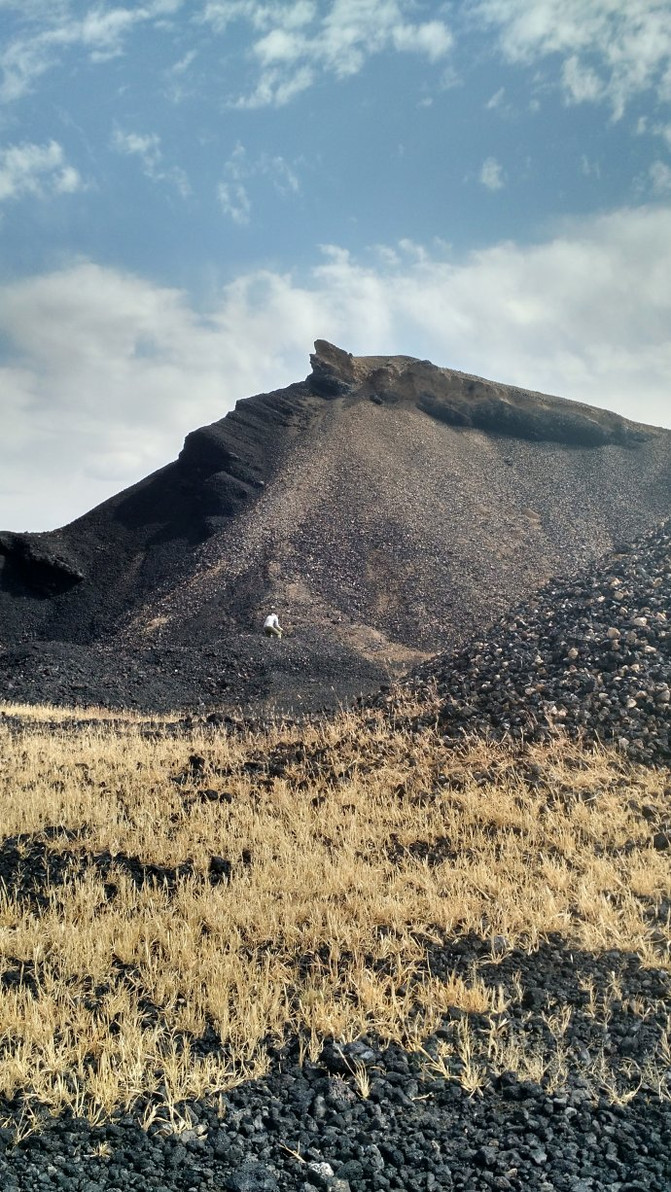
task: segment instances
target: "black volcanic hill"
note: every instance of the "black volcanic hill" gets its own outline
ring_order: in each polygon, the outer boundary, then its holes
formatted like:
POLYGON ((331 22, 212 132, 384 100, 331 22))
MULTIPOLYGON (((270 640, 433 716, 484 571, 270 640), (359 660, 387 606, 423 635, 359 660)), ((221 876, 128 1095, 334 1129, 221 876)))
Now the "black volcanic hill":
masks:
POLYGON ((164 708, 252 701, 311 707, 345 697, 480 632, 555 575, 566 575, 671 515, 671 432, 633 423, 606 411, 505 386, 405 357, 357 357, 317 340, 310 377, 285 389, 243 400, 224 418, 187 436, 180 458, 58 531, 41 534, 0 533, 0 671, 8 697, 164 708), (262 638, 259 623, 273 605, 288 630, 281 643, 262 638))

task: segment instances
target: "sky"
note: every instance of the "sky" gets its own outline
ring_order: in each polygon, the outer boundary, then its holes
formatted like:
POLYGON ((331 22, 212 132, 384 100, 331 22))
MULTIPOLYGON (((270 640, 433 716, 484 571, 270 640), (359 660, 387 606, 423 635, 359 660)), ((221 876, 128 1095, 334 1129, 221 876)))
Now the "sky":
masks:
POLYGON ((187 432, 222 416, 241 398, 305 378, 314 339, 322 337, 360 355, 406 354, 481 376, 610 408, 633 419, 671 428, 671 4, 666 0, 139 0, 0 0, 0 528, 16 530, 55 529, 177 456, 187 432))

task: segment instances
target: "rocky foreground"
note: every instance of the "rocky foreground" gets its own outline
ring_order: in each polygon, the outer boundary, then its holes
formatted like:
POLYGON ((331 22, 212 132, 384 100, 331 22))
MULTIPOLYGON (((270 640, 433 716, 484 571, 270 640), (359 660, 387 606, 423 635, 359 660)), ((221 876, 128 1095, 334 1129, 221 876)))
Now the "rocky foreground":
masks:
MULTIPOLYGON (((466 1051, 450 1064, 441 1059, 441 1048, 468 1019, 474 1034, 492 1032, 486 1017, 458 1015, 425 1043, 425 1053, 410 1054, 397 1046, 382 1047, 370 1037, 325 1051, 317 1062, 300 1061, 297 1046, 276 1054, 270 1077, 241 1086, 214 1103, 191 1101, 175 1116, 144 1131, 136 1114, 93 1128, 82 1120, 65 1116, 13 1147, 11 1130, 3 1130, 0 1181, 4 1192, 60 1189, 64 1192, 220 1192, 376 1192, 389 1189, 410 1192, 665 1192, 671 1184, 671 1090, 662 1071, 659 1095, 611 1086, 595 1091, 594 1082, 573 1072, 563 1079, 551 1062, 531 1080, 508 1074, 493 1076, 486 1063, 475 1065, 466 1051), (464 1069, 471 1063, 472 1087, 463 1087, 464 1069)), ((669 974, 642 970, 634 958, 609 950, 599 957, 572 952, 551 940, 532 955, 512 952, 498 962, 485 955, 484 973, 509 993, 520 979, 526 991, 512 1018, 522 1040, 553 1042, 551 1022, 558 1005, 572 1007, 572 1022, 563 1042, 585 1065, 624 1058, 641 1060, 668 1025, 669 974), (659 1007, 642 1021, 630 1007, 644 997, 659 1007)), ((483 945, 474 940, 433 951, 434 972, 468 972, 469 965, 483 959, 483 945)))
POLYGON ((252 736, 249 725, 164 722, 45 721, 14 711, 3 724, 5 834, 0 853, 3 906, 0 1018, 0 1187, 9 1192, 127 1192, 378 1192, 667 1192, 671 1182, 671 967, 668 770, 634 766, 621 751, 593 755, 555 739, 546 746, 452 744, 439 729, 366 708, 325 725, 315 721, 252 736), (274 982, 286 995, 285 1019, 266 1034, 267 988, 274 982), (104 1111, 94 1098, 116 1093, 130 1102, 104 1111), (254 1080, 244 1076, 261 1053, 265 1059, 254 1080), (235 980, 221 964, 236 953, 235 980))

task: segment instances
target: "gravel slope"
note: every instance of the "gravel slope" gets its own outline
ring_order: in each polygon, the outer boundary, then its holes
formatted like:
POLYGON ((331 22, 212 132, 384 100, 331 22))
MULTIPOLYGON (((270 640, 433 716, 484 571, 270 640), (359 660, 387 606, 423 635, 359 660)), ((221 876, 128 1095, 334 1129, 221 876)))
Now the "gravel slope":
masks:
POLYGON ((440 708, 438 720, 447 737, 475 731, 535 740, 548 739, 560 728, 576 736, 615 742, 631 756, 647 762, 668 764, 671 754, 671 522, 667 521, 645 536, 602 559, 571 579, 551 581, 533 598, 502 619, 486 637, 477 637, 462 651, 433 660, 407 681, 418 692, 435 687, 440 708))
POLYGON ((100 644, 89 646, 69 642, 33 643, 0 649, 0 683, 4 698, 13 702, 50 703, 59 706, 99 707, 169 712, 174 710, 243 709, 247 713, 281 711, 313 712, 349 700, 389 679, 389 673, 384 661, 384 651, 378 647, 378 663, 372 650, 369 658, 354 655, 340 641, 315 641, 315 634, 268 640, 259 633, 233 633, 229 631, 206 646, 149 646, 144 649, 100 644))
MULTIPOLYGON (((142 1103, 134 1114, 97 1128, 69 1118, 55 1119, 14 1147, 8 1131, 1 1135, 0 1184, 9 1190, 64 1189, 68 1192, 116 1192, 144 1188, 156 1192, 272 1192, 319 1189, 343 1192, 458 1190, 465 1192, 667 1192, 671 1184, 671 1087, 669 1083, 671 991, 668 957, 668 901, 650 900, 650 938, 657 943, 660 965, 644 968, 636 956, 609 948, 593 954, 569 949, 559 937, 549 937, 533 952, 509 950, 505 939, 426 939, 427 966, 438 980, 477 969, 485 983, 502 991, 500 1014, 452 1012, 419 1052, 409 1053, 366 1036, 342 1047, 328 1042, 314 1064, 301 1059, 294 1043, 272 1053, 271 1071, 264 1080, 243 1084, 216 1103, 199 1101, 179 1106, 180 1118, 141 1130, 142 1103), (526 1080, 496 1063, 496 1031, 511 1035, 531 1065, 526 1080)), ((558 730, 616 739, 621 749, 648 762, 668 766, 671 570, 671 523, 666 523, 625 550, 608 556, 572 580, 551 584, 466 651, 431 664, 408 682, 428 707, 418 721, 437 719, 448 741, 466 730, 549 739, 558 730)), ((650 847, 664 853, 671 844, 671 820, 650 825, 650 847)), ((397 716, 393 692, 378 697, 397 716)), ((217 1042, 206 1036, 195 1044, 205 1053, 217 1042)), ((6 990, 17 977, 7 972, 2 979, 6 990)), ((5 1113, 19 1115, 19 1107, 5 1104, 5 1113)))

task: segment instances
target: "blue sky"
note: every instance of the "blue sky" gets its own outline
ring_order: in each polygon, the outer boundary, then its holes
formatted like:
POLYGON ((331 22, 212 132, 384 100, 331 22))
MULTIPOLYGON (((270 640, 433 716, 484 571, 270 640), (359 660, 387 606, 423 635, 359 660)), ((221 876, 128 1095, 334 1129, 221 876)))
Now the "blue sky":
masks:
POLYGON ((312 340, 322 336, 360 354, 405 353, 489 377, 619 410, 630 417, 671 427, 671 7, 666 0, 299 0, 148 0, 128 6, 108 0, 0 0, 0 527, 46 529, 63 523, 175 456, 187 431, 226 413, 238 398, 306 376, 312 340))

